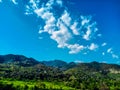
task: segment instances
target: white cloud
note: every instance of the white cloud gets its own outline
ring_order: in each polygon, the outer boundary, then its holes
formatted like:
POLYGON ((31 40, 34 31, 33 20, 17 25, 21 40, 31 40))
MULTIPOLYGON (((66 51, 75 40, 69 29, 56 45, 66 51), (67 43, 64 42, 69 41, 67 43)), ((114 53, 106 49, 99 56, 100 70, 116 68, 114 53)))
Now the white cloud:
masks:
POLYGON ((101 34, 97 34, 98 37, 101 37, 103 35, 101 34))
POLYGON ((78 35, 80 35, 79 28, 77 28, 78 23, 76 22, 75 21, 73 25, 70 26, 72 27, 70 27, 73 33, 73 34, 78 35))
POLYGON ((112 48, 110 48, 107 50, 107 54, 108 52, 112 57, 114 59, 119 59, 119 56, 116 54, 114 52, 112 48))
POLYGON ((86 33, 86 34, 83 35, 83 38, 86 40, 90 40, 91 31, 89 27, 86 33))
POLYGON ((0 4, 2 1, 3 0, 0 0, 0 4))
POLYGON ((109 48, 107 51, 107 53, 113 53, 112 48, 109 48))
POLYGON ((91 19, 91 17, 87 18, 86 16, 81 16, 82 22, 81 20, 81 25, 84 26, 84 25, 89 23, 91 19))
POLYGON ((61 6, 63 5, 63 4, 62 0, 56 0, 56 3, 61 6))
POLYGON ((91 45, 89 47, 90 50, 96 50, 98 47, 98 45, 93 43, 91 43, 91 45))
POLYGON ((98 30, 98 28, 96 26, 97 23, 95 22, 91 22, 92 18, 92 16, 81 16, 81 30, 83 34, 82 35, 83 39, 87 40, 87 41, 95 38, 95 35, 98 30))
MULTIPOLYGON (((70 50, 69 53, 72 54, 78 53, 83 50, 86 49, 86 46, 77 44, 78 43, 69 43, 69 41, 73 38, 75 38, 72 36, 76 35, 80 35, 80 28, 78 28, 78 23, 80 22, 73 21, 68 12, 69 11, 64 10, 64 12, 60 17, 56 19, 54 15, 50 10, 50 6, 51 8, 53 4, 54 4, 52 0, 50 0, 48 4, 46 6, 48 7, 42 7, 38 9, 34 10, 37 15, 42 18, 45 22, 45 24, 43 30, 40 30, 39 33, 41 33, 46 32, 50 34, 50 38, 57 42, 58 46, 56 47, 61 48, 68 48, 70 50), (72 30, 72 34, 71 32, 72 30)), ((90 40, 90 34, 92 33, 91 30, 93 30, 93 25, 95 23, 92 23, 92 24, 87 26, 86 28, 88 29, 85 35, 84 34, 84 38, 87 40, 90 40)), ((94 44, 90 44, 92 45, 88 48, 91 50, 96 50, 94 49, 98 48, 98 46, 94 44)), ((84 22, 84 24, 89 22, 91 20, 89 19, 88 21, 88 19, 84 21, 85 18, 81 17, 83 21, 82 23, 84 22)))
MULTIPOLYGON (((58 46, 58 48, 67 48, 71 51, 69 51, 70 54, 74 54, 79 52, 84 49, 84 46, 82 46, 78 44, 69 44, 69 42, 68 42, 72 37, 72 36, 67 26, 68 26, 72 25, 70 23, 72 22, 68 12, 66 11, 64 12, 60 18, 56 21, 55 17, 54 17, 53 13, 52 13, 48 10, 46 9, 48 8, 43 7, 42 8, 35 10, 35 13, 39 16, 44 20, 45 20, 45 23, 44 30, 40 30, 39 33, 48 32, 50 34, 50 38, 57 42, 58 46), (58 29, 59 30, 55 30, 55 25, 58 29), (57 22, 56 24, 54 23, 57 22)), ((74 33, 77 33, 77 31, 75 32, 75 23, 73 24, 74 26, 71 26, 71 29, 74 29, 73 31, 74 33)))
POLYGON ((37 8, 38 5, 36 4, 40 3, 35 1, 37 0, 30 0, 29 2, 31 5, 32 9, 37 9, 38 7, 37 8))
POLYGON ((73 62, 78 63, 83 63, 83 61, 81 60, 76 60, 73 62))
POLYGON ((93 22, 92 24, 91 19, 93 17, 89 16, 81 16, 81 21, 79 21, 79 22, 73 19, 72 18, 69 12, 65 9, 64 8, 64 12, 58 17, 55 16, 53 5, 56 4, 58 4, 60 8, 63 4, 62 0, 50 0, 45 4, 43 4, 40 8, 39 6, 39 2, 36 2, 36 0, 30 0, 29 3, 29 5, 26 5, 26 14, 29 14, 34 13, 44 21, 44 25, 42 25, 42 27, 39 31, 40 34, 45 32, 49 34, 51 39, 57 42, 58 45, 56 46, 59 48, 65 48, 69 49, 69 53, 71 54, 75 54, 80 52, 81 51, 85 49, 92 50, 96 50, 94 49, 98 48, 98 45, 93 43, 88 47, 90 48, 86 48, 87 46, 83 44, 84 45, 80 45, 80 44, 73 41, 71 44, 71 40, 74 40, 76 35, 80 37, 79 39, 83 39, 83 37, 86 41, 89 40, 90 40, 95 37, 94 36, 95 34, 98 30, 96 27, 96 22, 93 22))
POLYGON ((112 57, 115 59, 119 59, 119 56, 115 54, 112 54, 112 57))
POLYGON ((54 4, 54 0, 49 0, 46 4, 47 7, 50 8, 52 8, 50 7, 54 4))
POLYGON ((101 47, 102 46, 106 46, 108 44, 106 43, 102 43, 101 47))
POLYGON ((51 36, 51 39, 55 40, 58 44, 59 49, 60 48, 63 48, 67 46, 67 43, 71 37, 71 35, 68 30, 66 26, 61 22, 59 22, 60 26, 59 27, 60 30, 56 31, 53 32, 51 36))
POLYGON ((60 19, 66 24, 64 25, 70 26, 71 24, 71 18, 68 12, 65 10, 63 14, 60 19))
POLYGON ((25 15, 28 15, 33 13, 34 12, 30 12, 30 7, 27 5, 25 6, 26 10, 25 15))
POLYGON ((55 4, 59 5, 61 7, 63 4, 62 0, 49 0, 46 4, 47 7, 52 8, 51 6, 55 4))
POLYGON ((37 9, 36 8, 35 13, 45 21, 44 30, 40 30, 39 33, 41 33, 46 32, 50 34, 50 38, 57 42, 58 46, 58 48, 63 48, 67 47, 68 43, 67 45, 69 39, 71 38, 71 34, 69 32, 67 27, 66 26, 66 25, 70 25, 69 22, 70 24, 70 19, 68 14, 66 10, 63 15, 56 21, 55 17, 52 12, 51 13, 49 9, 53 3, 52 1, 53 0, 49 1, 49 4, 48 2, 46 6, 48 7, 43 7, 39 9, 37 9), (57 31, 55 27, 57 27, 58 30, 57 31))
POLYGON ((39 9, 35 9, 34 11, 39 17, 43 17, 41 16, 45 13, 46 9, 47 8, 43 7, 39 9))
POLYGON ((76 44, 72 45, 68 45, 67 47, 70 49, 69 54, 74 54, 79 52, 84 49, 86 48, 82 45, 76 44))
POLYGON ((49 34, 53 34, 52 33, 55 29, 56 25, 55 22, 56 24, 56 19, 53 14, 53 13, 50 12, 50 10, 48 10, 48 7, 42 7, 42 8, 34 10, 34 11, 38 16, 39 17, 40 17, 45 21, 44 30, 40 30, 39 33, 48 32, 49 34))
POLYGON ((105 54, 105 52, 102 52, 103 57, 105 54))
POLYGON ((15 4, 19 4, 15 1, 17 0, 10 0, 15 4))
POLYGON ((54 19, 55 21, 55 17, 52 15, 54 14, 48 11, 46 12, 44 12, 42 16, 41 15, 42 19, 46 20, 46 23, 52 23, 53 24, 54 19))
POLYGON ((25 9, 26 7, 25 11, 25 15, 28 15, 36 13, 33 11, 36 10, 37 10, 40 3, 40 1, 38 0, 29 0, 29 4, 25 5, 25 9))

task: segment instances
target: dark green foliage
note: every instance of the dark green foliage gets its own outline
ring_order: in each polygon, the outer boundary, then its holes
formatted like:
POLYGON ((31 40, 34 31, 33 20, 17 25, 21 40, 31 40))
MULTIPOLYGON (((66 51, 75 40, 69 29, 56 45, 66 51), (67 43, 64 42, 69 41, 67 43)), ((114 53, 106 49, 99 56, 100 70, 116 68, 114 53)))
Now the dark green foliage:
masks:
POLYGON ((0 83, 0 90, 16 90, 13 86, 13 84, 4 84, 0 83))

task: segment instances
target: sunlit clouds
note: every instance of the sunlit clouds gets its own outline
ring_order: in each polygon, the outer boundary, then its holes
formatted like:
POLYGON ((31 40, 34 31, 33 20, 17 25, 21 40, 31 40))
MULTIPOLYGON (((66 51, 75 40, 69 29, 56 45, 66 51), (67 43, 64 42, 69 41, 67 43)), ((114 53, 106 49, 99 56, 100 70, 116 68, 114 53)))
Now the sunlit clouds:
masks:
MULTIPOLYGON (((98 48, 106 47, 107 45, 107 43, 105 42, 100 45, 94 42, 91 41, 95 39, 101 39, 99 38, 103 35, 98 32, 97 23, 98 22, 93 21, 91 15, 86 16, 82 15, 80 15, 79 20, 75 20, 73 15, 72 17, 71 14, 71 13, 64 4, 62 0, 48 0, 47 2, 43 2, 39 0, 29 0, 28 4, 24 6, 26 7, 25 10, 26 11, 25 13, 26 15, 35 14, 37 15, 37 17, 42 19, 44 23, 44 25, 42 25, 39 31, 40 34, 45 33, 47 33, 51 36, 48 36, 58 44, 57 47, 60 48, 64 49, 65 48, 69 49, 69 54, 75 54, 80 52, 84 50, 86 52, 82 52, 85 53, 90 50, 91 51, 95 51, 100 49, 98 48), (56 13, 52 11, 54 11, 54 6, 56 6, 60 8, 65 7, 63 11, 64 12, 58 13, 59 15, 56 16, 56 13), (79 35, 79 40, 77 41, 81 41, 81 40, 87 43, 87 45, 84 43, 79 42, 74 42, 74 38, 75 40, 77 35, 77 38, 79 35), (71 40, 73 40, 72 42, 71 44, 71 40)), ((106 51, 102 52, 103 57, 105 54, 106 53, 111 54, 113 58, 118 58, 118 56, 117 55, 113 53, 112 48, 110 48, 106 51)), ((11 1, 15 4, 17 4, 18 3, 14 0, 11 1)), ((45 37, 41 38, 44 39, 44 38, 45 37)))
POLYGON ((81 43, 73 42, 71 44, 71 40, 75 39, 75 36, 80 36, 80 39, 84 39, 86 41, 94 39, 95 36, 96 38, 95 34, 97 31, 96 22, 92 21, 92 16, 85 16, 81 15, 80 20, 81 21, 74 20, 74 17, 72 17, 67 9, 64 9, 64 10, 61 15, 57 15, 61 17, 56 17, 54 12, 53 6, 57 4, 60 9, 63 5, 63 2, 60 0, 56 1, 56 2, 53 0, 49 0, 47 3, 41 4, 41 7, 38 7, 38 3, 32 0, 29 2, 33 4, 26 5, 26 13, 27 14, 31 12, 27 12, 27 11, 32 10, 33 10, 34 13, 37 14, 38 17, 42 18, 45 23, 41 30, 39 32, 40 34, 44 33, 48 33, 49 34, 51 39, 57 42, 58 45, 56 46, 59 48, 66 48, 70 50, 69 53, 72 54, 78 53, 83 50, 85 49, 88 50, 94 50, 98 48, 98 46, 97 44, 89 43, 89 47, 88 45, 84 45, 84 43, 79 44, 81 43))

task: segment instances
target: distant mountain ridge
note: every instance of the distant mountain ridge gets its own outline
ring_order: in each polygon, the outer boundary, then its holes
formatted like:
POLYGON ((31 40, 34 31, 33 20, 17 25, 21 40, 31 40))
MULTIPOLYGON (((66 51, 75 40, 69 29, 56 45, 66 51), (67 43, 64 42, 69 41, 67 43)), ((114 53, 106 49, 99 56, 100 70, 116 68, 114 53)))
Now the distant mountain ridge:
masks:
POLYGON ((26 56, 20 55, 9 54, 7 55, 0 55, 0 63, 3 64, 3 63, 6 64, 13 64, 21 66, 33 66, 39 64, 44 65, 50 67, 48 66, 55 68, 59 68, 61 70, 65 70, 79 68, 81 71, 81 69, 86 70, 96 71, 107 70, 113 69, 118 70, 120 70, 120 65, 114 64, 99 63, 95 61, 94 61, 90 63, 75 63, 73 62, 67 63, 64 61, 60 60, 44 61, 38 61, 32 58, 24 57, 26 56))
POLYGON ((75 63, 73 62, 67 63, 63 61, 59 60, 54 60, 50 61, 43 61, 41 62, 47 66, 50 66, 61 69, 62 70, 77 69, 79 71, 80 70, 85 71, 83 70, 88 71, 100 72, 103 71, 110 71, 112 69, 120 71, 120 65, 114 64, 100 63, 95 61, 88 63, 75 63))
POLYGON ((49 66, 61 69, 62 70, 66 70, 73 67, 77 65, 76 63, 72 62, 68 63, 64 61, 60 60, 53 60, 49 61, 43 61, 40 63, 46 64, 44 65, 49 66))
POLYGON ((43 61, 41 62, 47 66, 51 66, 57 68, 62 68, 68 64, 64 61, 58 60, 54 60, 50 61, 43 61))
POLYGON ((0 63, 12 64, 24 66, 32 66, 40 63, 40 62, 32 58, 28 58, 22 55, 17 55, 10 54, 6 55, 0 55, 0 63))
POLYGON ((96 73, 94 72, 101 73, 105 73, 103 74, 108 73, 120 73, 120 65, 114 64, 113 64, 99 63, 95 61, 94 61, 90 63, 78 63, 73 67, 68 69, 67 72, 73 72, 73 73, 82 71, 85 72, 93 72, 96 73))

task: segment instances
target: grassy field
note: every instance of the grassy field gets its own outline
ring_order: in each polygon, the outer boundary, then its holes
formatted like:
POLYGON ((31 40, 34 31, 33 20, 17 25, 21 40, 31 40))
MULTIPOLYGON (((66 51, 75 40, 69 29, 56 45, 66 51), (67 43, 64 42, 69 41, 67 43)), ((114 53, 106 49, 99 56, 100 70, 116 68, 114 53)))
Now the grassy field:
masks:
POLYGON ((8 87, 12 86, 15 90, 36 90, 41 89, 39 90, 44 89, 52 89, 56 90, 54 89, 58 90, 62 90, 60 89, 67 90, 72 90, 70 89, 74 90, 76 89, 66 86, 65 87, 63 83, 61 83, 55 82, 57 83, 53 82, 52 83, 50 82, 35 81, 25 81, 11 80, 0 80, 0 85, 3 85, 3 87, 0 86, 2 88, 6 86, 8 87))

